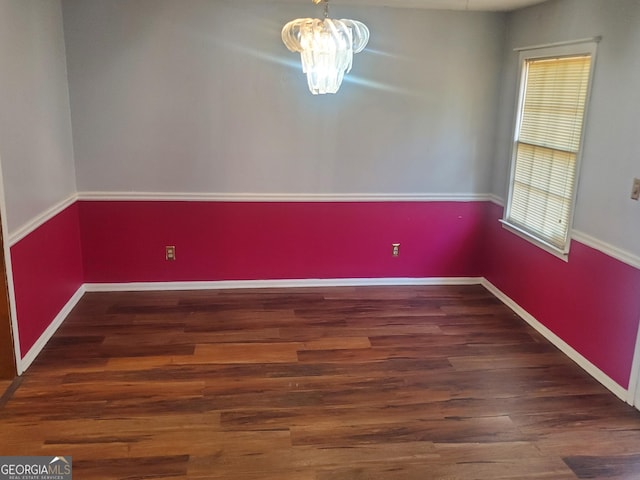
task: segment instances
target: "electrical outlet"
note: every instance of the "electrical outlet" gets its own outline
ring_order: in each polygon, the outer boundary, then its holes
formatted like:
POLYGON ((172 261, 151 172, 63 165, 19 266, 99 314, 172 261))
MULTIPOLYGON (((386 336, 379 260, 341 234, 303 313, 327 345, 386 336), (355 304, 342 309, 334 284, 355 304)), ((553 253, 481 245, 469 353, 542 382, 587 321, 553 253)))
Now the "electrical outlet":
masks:
POLYGON ((395 243, 393 244, 392 245, 392 256, 394 257, 398 257, 399 255, 399 251, 400 245, 399 243, 395 243))
POLYGON ((166 246, 165 249, 165 256, 166 260, 171 261, 177 260, 176 259, 176 247, 174 246, 166 246))
POLYGON ((636 201, 640 200, 640 179, 638 178, 634 178, 633 186, 632 188, 631 199, 636 201))

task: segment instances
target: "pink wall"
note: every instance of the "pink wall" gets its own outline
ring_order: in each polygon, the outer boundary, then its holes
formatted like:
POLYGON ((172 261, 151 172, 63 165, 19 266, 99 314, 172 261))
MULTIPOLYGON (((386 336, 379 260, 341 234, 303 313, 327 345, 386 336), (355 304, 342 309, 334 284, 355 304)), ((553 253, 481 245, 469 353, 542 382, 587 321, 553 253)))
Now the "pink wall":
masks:
POLYGON ((607 255, 576 241, 572 242, 568 263, 546 252, 502 228, 498 220, 502 215, 502 207, 491 204, 488 208, 488 215, 486 236, 488 252, 485 256, 484 276, 513 300, 620 385, 628 388, 631 367, 640 313, 640 271, 607 255))
POLYGON ((22 353, 27 352, 82 283, 273 279, 483 276, 624 388, 628 384, 640 311, 640 271, 578 242, 573 242, 569 262, 564 262, 503 229, 499 223, 503 208, 484 202, 284 202, 78 201, 11 248, 22 353), (170 262, 164 259, 164 245, 177 246, 177 261, 170 262), (401 242, 400 258, 391 258, 391 243, 401 242))
POLYGON ((480 276, 478 239, 482 233, 485 205, 478 202, 311 202, 258 202, 80 201, 79 205, 86 282, 190 281, 266 279, 480 276), (176 245, 177 261, 165 261, 164 254, 165 245, 176 245), (390 245, 395 242, 401 243, 400 257, 392 258, 390 245))
POLYGON ((79 208, 77 204, 73 204, 11 247, 12 266, 16 300, 17 318, 21 351, 23 358, 68 301, 83 283, 82 256, 78 216, 79 208))

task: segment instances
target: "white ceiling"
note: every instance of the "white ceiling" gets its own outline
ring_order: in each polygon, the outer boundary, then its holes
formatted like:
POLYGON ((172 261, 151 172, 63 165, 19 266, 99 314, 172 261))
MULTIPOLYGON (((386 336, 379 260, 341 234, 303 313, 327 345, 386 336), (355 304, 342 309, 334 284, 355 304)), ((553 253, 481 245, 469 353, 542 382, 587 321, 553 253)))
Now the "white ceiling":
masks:
MULTIPOLYGON (((491 11, 509 11, 541 3, 549 0, 330 0, 330 4, 341 5, 376 6, 409 8, 441 9, 446 10, 468 10, 491 11)), ((312 0, 283 0, 292 3, 312 3, 312 0)))

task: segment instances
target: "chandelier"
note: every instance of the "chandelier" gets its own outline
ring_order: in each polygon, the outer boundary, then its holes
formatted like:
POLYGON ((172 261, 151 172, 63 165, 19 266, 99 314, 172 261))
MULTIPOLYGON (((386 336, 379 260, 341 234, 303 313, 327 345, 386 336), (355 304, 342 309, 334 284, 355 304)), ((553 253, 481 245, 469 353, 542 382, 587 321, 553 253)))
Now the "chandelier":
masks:
POLYGON ((300 52, 303 73, 306 73, 309 89, 314 94, 336 93, 340 87, 345 73, 351 70, 353 58, 353 54, 361 52, 367 44, 369 39, 369 30, 364 24, 358 21, 345 19, 328 19, 328 0, 312 0, 315 4, 324 3, 324 19, 304 18, 294 20, 286 24, 282 30, 282 41, 291 52, 300 52))

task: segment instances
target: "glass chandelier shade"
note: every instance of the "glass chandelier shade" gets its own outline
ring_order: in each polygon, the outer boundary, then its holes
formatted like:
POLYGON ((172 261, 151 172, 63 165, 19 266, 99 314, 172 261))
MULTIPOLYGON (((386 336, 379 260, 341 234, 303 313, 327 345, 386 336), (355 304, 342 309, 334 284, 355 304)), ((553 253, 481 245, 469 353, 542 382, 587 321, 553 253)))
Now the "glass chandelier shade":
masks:
MULTIPOLYGON (((311 93, 316 94, 336 93, 340 87, 345 74, 351 70, 353 59, 353 54, 361 52, 367 44, 369 39, 369 30, 364 24, 358 21, 345 19, 329 19, 300 18, 287 23, 282 30, 282 41, 291 52, 300 52, 303 73, 307 76, 308 85, 311 93)), ((325 0, 325 18, 328 14, 325 0)))

